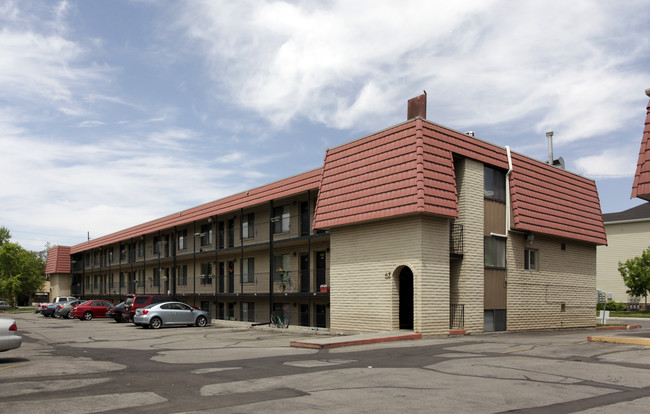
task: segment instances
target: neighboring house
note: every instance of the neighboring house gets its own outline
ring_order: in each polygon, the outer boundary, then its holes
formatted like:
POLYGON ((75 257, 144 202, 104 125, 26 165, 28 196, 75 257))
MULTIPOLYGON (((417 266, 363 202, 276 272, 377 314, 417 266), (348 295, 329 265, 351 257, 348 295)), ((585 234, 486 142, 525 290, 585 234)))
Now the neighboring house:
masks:
MULTIPOLYGON (((646 109, 647 113, 645 123, 644 131, 642 136, 638 160, 637 167, 633 183, 631 197, 635 197, 650 201, 650 100, 646 109)), ((629 257, 638 256, 646 247, 642 248, 646 243, 639 241, 638 245, 640 250, 629 257)), ((639 229, 646 228, 646 223, 639 223, 633 224, 633 226, 638 226, 639 229)), ((644 91, 649 98, 650 96, 650 87, 644 91)), ((637 237, 643 237, 641 234, 637 237)), ((650 239, 647 243, 650 244, 650 239)), ((645 299, 642 303, 645 304, 645 299)))
MULTIPOLYGON (((643 204, 621 212, 605 214, 603 216, 608 243, 606 246, 599 246, 597 250, 597 289, 606 292, 608 300, 627 303, 633 307, 639 303, 639 298, 631 297, 626 293, 627 288, 618 270, 618 263, 637 256, 650 247, 650 201, 643 204)), ((642 305, 646 302, 641 298, 642 305)))
POLYGON ((314 170, 70 247, 69 255, 51 255, 50 260, 72 262, 68 283, 77 295, 118 300, 127 293, 167 293, 211 312, 217 318, 265 323, 274 309, 291 314, 291 324, 329 328, 332 333, 371 332, 402 329, 428 334, 445 334, 455 330, 471 332, 586 326, 594 324, 594 294, 596 287, 596 246, 607 243, 595 182, 575 174, 426 120, 426 94, 408 101, 408 121, 327 151, 322 168, 314 170))

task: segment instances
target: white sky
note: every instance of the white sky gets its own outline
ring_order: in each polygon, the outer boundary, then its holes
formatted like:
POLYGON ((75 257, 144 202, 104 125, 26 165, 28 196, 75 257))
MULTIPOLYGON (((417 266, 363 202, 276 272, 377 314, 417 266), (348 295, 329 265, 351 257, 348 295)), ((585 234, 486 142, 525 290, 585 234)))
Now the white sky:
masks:
POLYGON ((406 120, 406 100, 428 91, 428 119, 461 131, 473 130, 478 137, 540 160, 547 160, 546 130, 554 130, 554 155, 564 157, 568 169, 597 180, 603 213, 625 210, 641 203, 630 196, 648 100, 643 91, 650 86, 650 6, 647 1, 536 0, 518 1, 293 1, 58 1, 0 1, 0 225, 10 229, 14 241, 29 249, 41 250, 46 243, 72 245, 93 238, 321 166, 326 149, 406 120))

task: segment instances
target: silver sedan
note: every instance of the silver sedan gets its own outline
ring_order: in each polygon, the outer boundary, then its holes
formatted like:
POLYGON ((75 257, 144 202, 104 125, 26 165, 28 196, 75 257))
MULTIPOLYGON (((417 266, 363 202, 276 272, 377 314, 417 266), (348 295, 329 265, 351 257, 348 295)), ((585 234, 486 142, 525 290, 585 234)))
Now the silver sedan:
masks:
POLYGON ((168 326, 183 325, 204 327, 212 321, 209 313, 202 310, 196 309, 185 303, 179 302, 166 302, 164 303, 152 304, 148 306, 137 309, 133 321, 134 324, 149 328, 157 329, 164 326, 168 326))
POLYGON ((17 328, 16 321, 12 319, 0 319, 0 352, 6 351, 20 347, 22 343, 22 337, 17 334, 17 328))

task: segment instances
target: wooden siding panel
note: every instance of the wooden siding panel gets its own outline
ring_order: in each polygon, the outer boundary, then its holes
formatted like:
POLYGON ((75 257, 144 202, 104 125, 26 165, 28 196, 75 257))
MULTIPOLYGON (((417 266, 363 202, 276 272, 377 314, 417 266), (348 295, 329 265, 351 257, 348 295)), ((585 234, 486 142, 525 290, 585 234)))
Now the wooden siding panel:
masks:
POLYGON ((484 272, 484 309, 506 309, 507 305, 506 269, 490 269, 486 268, 484 272))
POLYGON ((488 236, 492 233, 503 235, 506 233, 506 218, 505 220, 506 208, 505 203, 492 200, 484 200, 484 210, 485 214, 484 227, 484 235, 488 236))

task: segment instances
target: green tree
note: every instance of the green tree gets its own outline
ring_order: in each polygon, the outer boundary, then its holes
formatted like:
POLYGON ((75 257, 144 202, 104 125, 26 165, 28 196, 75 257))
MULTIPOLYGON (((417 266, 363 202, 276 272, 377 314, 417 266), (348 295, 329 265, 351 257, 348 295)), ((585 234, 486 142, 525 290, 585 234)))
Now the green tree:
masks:
POLYGON ((11 236, 10 232, 6 227, 2 226, 1 228, 0 226, 0 246, 1 246, 10 240, 11 236))
POLYGON ((619 261, 618 269, 628 290, 627 291, 628 295, 639 297, 643 296, 645 299, 646 309, 648 293, 650 290, 650 247, 641 253, 641 255, 627 260, 624 263, 619 261))
POLYGON ((23 249, 19 244, 10 242, 10 232, 4 227, 0 227, 0 296, 4 296, 10 298, 15 306, 19 296, 29 296, 38 290, 42 289, 45 281, 45 260, 41 254, 23 249))

